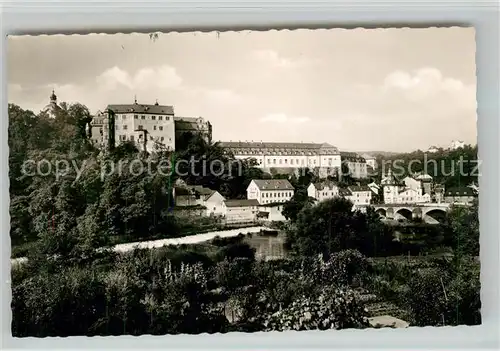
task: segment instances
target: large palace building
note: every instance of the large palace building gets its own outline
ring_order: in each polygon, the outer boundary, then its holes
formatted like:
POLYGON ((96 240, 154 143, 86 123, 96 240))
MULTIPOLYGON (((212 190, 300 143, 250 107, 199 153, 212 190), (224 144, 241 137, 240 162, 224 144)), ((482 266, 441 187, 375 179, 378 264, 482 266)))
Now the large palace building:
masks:
POLYGON ((338 148, 327 143, 290 143, 268 142, 222 142, 219 144, 233 154, 236 159, 255 159, 257 167, 266 169, 279 168, 288 168, 292 169, 305 168, 318 168, 323 174, 334 175, 341 169, 341 156, 338 148))
POLYGON ((187 117, 179 117, 175 116, 173 106, 159 105, 157 101, 154 105, 140 104, 135 101, 134 104, 114 105, 108 105, 104 111, 97 114, 93 119, 91 123, 91 128, 92 140, 98 145, 103 147, 107 146, 109 139, 109 117, 110 111, 112 111, 115 118, 114 129, 115 145, 125 142, 131 142, 137 145, 140 150, 145 150, 149 152, 161 150, 175 150, 176 142, 182 135, 188 132, 200 132, 207 140, 211 140, 212 127, 209 122, 205 122, 203 118, 187 117))

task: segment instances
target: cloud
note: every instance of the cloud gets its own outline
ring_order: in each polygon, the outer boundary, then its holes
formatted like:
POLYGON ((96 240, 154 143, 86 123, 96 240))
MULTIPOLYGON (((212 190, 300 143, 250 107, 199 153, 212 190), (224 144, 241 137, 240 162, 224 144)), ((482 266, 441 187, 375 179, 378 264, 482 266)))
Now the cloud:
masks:
POLYGON ((267 123, 296 124, 301 124, 310 121, 310 117, 294 117, 281 113, 277 113, 273 114, 269 114, 259 120, 262 122, 267 123))
MULTIPOLYGON (((414 71, 394 71, 378 82, 357 84, 333 95, 334 116, 342 122, 342 134, 337 137, 355 135, 361 148, 371 148, 370 143, 383 142, 387 149, 393 150, 426 148, 433 144, 447 143, 455 139, 465 138, 468 142, 474 143, 477 137, 476 118, 476 86, 445 75, 438 69, 425 67, 414 71)), ((318 134, 322 133, 326 128, 318 128, 318 134)), ((327 119, 328 115, 322 115, 327 119)))
POLYGON ((411 100, 419 100, 431 98, 441 93, 450 94, 459 94, 467 89, 464 83, 456 79, 443 76, 440 70, 433 68, 424 67, 412 73, 414 74, 402 71, 397 71, 393 72, 386 77, 383 86, 385 91, 391 93, 397 91, 402 94, 407 98, 411 100))
POLYGON ((470 113, 474 117, 477 106, 476 99, 476 84, 466 84, 452 77, 446 77, 437 68, 422 68, 412 72, 398 71, 390 73, 381 81, 370 84, 357 84, 351 89, 347 87, 342 91, 337 91, 334 97, 335 111, 337 115, 344 115, 373 116, 367 119, 391 123, 416 118, 432 122, 438 120, 454 118, 454 115, 470 113))
POLYGON ((166 88, 166 89, 179 87, 182 83, 182 78, 177 74, 176 69, 170 66, 165 65, 155 69, 151 68, 145 68, 138 71, 133 80, 139 89, 145 89, 151 86, 151 85, 155 85, 159 88, 166 88))
POLYGON ((281 56, 276 51, 268 49, 261 50, 257 50, 253 51, 251 55, 254 59, 262 62, 267 63, 275 67, 284 68, 294 68, 302 66, 312 62, 312 60, 308 60, 303 58, 299 58, 295 59, 281 56))
POLYGON ((183 80, 177 73, 176 68, 166 65, 156 67, 146 67, 141 69, 132 75, 116 66, 106 70, 95 79, 100 88, 107 90, 113 90, 121 86, 125 87, 132 90, 144 90, 152 88, 169 89, 177 88, 182 85, 183 80))

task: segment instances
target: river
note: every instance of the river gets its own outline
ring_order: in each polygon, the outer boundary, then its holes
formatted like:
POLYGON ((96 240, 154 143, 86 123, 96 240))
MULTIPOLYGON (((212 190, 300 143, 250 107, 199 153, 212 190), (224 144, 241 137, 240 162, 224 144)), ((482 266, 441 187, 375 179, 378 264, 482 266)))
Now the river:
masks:
MULTIPOLYGON (((113 249, 116 252, 125 252, 133 250, 136 248, 143 249, 149 249, 161 247, 168 245, 194 244, 208 241, 213 239, 217 236, 223 238, 234 237, 240 234, 246 235, 252 233, 258 233, 263 230, 269 230, 268 228, 260 226, 256 226, 254 227, 250 227, 227 230, 210 232, 175 238, 163 239, 149 241, 135 242, 120 244, 114 246, 113 249)), ((10 260, 12 265, 28 261, 26 257, 15 258, 10 260)))

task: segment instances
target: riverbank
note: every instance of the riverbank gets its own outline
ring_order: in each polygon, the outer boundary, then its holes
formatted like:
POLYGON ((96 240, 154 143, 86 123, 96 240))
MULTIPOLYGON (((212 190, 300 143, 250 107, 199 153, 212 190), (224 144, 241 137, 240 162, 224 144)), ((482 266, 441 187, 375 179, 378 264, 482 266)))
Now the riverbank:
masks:
MULTIPOLYGON (((149 249, 172 245, 193 244, 200 243, 214 239, 216 237, 224 238, 235 237, 241 234, 245 235, 258 233, 264 230, 268 230, 270 229, 263 226, 254 226, 252 227, 244 227, 226 230, 195 234, 182 237, 134 242, 119 244, 115 245, 112 249, 116 252, 124 252, 131 251, 137 248, 140 249, 149 249)), ((27 257, 19 257, 17 258, 11 258, 11 265, 27 262, 27 257)))

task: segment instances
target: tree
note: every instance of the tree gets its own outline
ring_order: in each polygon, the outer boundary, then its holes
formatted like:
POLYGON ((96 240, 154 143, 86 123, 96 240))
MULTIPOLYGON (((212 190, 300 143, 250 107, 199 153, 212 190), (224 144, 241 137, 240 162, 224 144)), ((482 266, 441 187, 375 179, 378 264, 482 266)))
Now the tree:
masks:
POLYGON ((454 149, 445 149, 441 148, 435 153, 430 154, 426 152, 419 150, 410 153, 406 153, 387 155, 377 155, 377 161, 380 166, 383 162, 386 167, 391 165, 397 176, 403 178, 413 173, 425 172, 434 178, 434 183, 442 184, 447 188, 460 186, 464 186, 477 181, 478 177, 477 167, 477 145, 466 145, 462 148, 454 149), (458 162, 463 160, 460 165, 458 162))
POLYGON ((358 212, 352 212, 352 203, 344 198, 339 197, 320 202, 314 206, 306 207, 299 213, 293 229, 288 233, 287 240, 288 245, 291 246, 292 250, 303 256, 310 256, 318 253, 329 256, 331 254, 348 248, 352 248, 355 240, 358 229, 364 224, 358 212))
POLYGON ((85 106, 79 103, 76 103, 69 106, 68 111, 68 119, 70 119, 66 122, 75 125, 76 129, 76 137, 83 139, 87 139, 86 129, 87 125, 91 122, 92 118, 89 109, 85 106))
POLYGON ((463 324, 470 325, 480 324, 481 320, 480 311, 481 304, 480 299, 479 265, 471 260, 461 259, 461 268, 457 270, 447 264, 440 267, 423 269, 412 272, 410 277, 406 279, 408 283, 406 288, 401 289, 399 304, 406 307, 410 310, 415 325, 420 326, 459 325, 463 324))
POLYGON ((309 197, 306 189, 303 187, 295 190, 293 197, 289 201, 284 204, 282 213, 285 218, 290 220, 294 223, 297 219, 298 215, 302 209, 313 204, 316 199, 309 197))
POLYGON ((471 207, 457 206, 453 206, 449 211, 446 224, 447 230, 445 235, 447 236, 446 241, 453 249, 456 256, 462 256, 466 255, 479 256, 479 227, 478 206, 478 202, 476 199, 471 207))
POLYGON ((366 213, 359 214, 360 219, 364 225, 361 225, 357 237, 356 248, 362 253, 370 257, 383 256, 393 254, 394 239, 393 228, 390 227, 382 222, 379 214, 375 211, 373 207, 369 206, 366 210, 366 213))
POLYGON ((351 171, 348 166, 348 162, 343 161, 341 164, 340 172, 340 184, 338 184, 342 187, 346 187, 354 184, 354 180, 352 176, 351 171))

